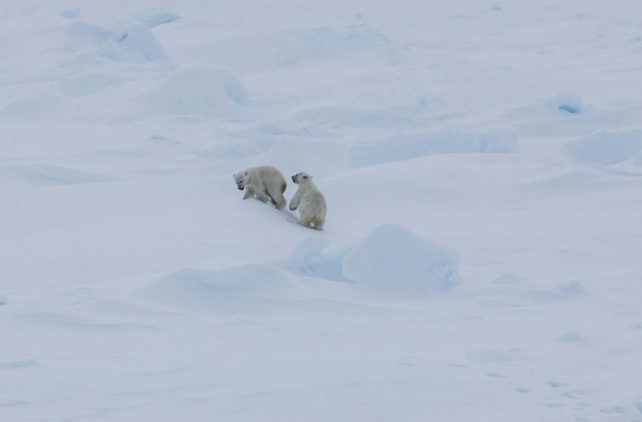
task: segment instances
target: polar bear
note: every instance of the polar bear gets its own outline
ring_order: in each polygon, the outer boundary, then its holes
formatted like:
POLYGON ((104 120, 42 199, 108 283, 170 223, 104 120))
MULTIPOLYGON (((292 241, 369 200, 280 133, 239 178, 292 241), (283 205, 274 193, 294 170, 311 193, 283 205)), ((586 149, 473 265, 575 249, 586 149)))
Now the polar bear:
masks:
POLYGON ((290 202, 289 208, 293 211, 298 208, 300 213, 300 220, 298 224, 319 230, 322 230, 325 222, 327 208, 325 199, 323 195, 312 181, 312 176, 304 172, 300 172, 292 176, 292 181, 300 186, 290 202))
POLYGON ((278 169, 270 166, 260 166, 246 169, 234 174, 233 176, 239 190, 246 190, 243 200, 253 197, 255 197, 265 203, 270 202, 278 209, 281 210, 286 206, 286 200, 283 195, 284 191, 286 190, 287 184, 283 175, 278 169))

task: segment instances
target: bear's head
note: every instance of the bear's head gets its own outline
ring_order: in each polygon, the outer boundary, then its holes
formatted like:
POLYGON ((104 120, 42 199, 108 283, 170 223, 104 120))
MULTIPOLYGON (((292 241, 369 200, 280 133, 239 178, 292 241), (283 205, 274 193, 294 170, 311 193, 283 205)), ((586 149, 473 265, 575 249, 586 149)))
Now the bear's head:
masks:
POLYGON ((311 182, 313 177, 310 175, 304 172, 300 172, 292 176, 292 181, 296 184, 302 184, 306 183, 311 182))
POLYGON ((239 190, 244 190, 245 186, 247 182, 248 175, 248 171, 244 171, 237 173, 233 174, 233 178, 234 178, 236 183, 239 190))

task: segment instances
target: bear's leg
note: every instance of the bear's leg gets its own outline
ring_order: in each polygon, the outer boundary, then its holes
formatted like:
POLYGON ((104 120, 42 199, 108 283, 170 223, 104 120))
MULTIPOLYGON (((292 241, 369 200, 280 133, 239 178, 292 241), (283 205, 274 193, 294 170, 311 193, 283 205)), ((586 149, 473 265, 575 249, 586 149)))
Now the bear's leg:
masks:
POLYGON ((251 187, 246 187, 245 189, 245 193, 243 199, 244 200, 248 199, 254 196, 254 189, 250 188, 251 187))
POLYGON ((262 192, 257 192, 255 195, 256 198, 262 202, 265 203, 271 202, 271 198, 269 196, 262 192))
POLYGON ((314 228, 313 221, 309 216, 304 216, 302 215, 298 224, 308 228, 314 228))
POLYGON ((272 200, 272 202, 278 210, 280 210, 284 209, 287 203, 287 202, 283 195, 281 188, 281 186, 278 186, 277 190, 272 187, 268 188, 268 193, 272 200))
POLYGON ((312 227, 318 230, 322 230, 324 225, 325 220, 319 217, 316 217, 312 219, 312 223, 311 227, 312 227))
POLYGON ((308 228, 312 227, 311 226, 309 221, 305 222, 307 221, 299 221, 298 224, 308 228))

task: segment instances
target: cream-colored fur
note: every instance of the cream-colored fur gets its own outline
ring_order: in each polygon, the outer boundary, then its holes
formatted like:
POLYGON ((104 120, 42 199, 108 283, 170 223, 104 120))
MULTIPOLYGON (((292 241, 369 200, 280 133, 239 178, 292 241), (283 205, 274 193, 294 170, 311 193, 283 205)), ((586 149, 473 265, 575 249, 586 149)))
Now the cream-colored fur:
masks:
POLYGON ((298 208, 300 213, 300 224, 306 227, 322 230, 325 222, 327 210, 326 202, 324 197, 312 180, 312 176, 306 173, 302 172, 292 176, 292 181, 300 186, 290 202, 289 208, 293 211, 298 208))
POLYGON ((239 190, 245 190, 244 200, 253 197, 258 199, 265 203, 270 202, 278 209, 281 210, 286 206, 286 200, 283 195, 287 185, 284 177, 278 169, 270 166, 260 166, 246 169, 233 175, 236 183, 239 190))

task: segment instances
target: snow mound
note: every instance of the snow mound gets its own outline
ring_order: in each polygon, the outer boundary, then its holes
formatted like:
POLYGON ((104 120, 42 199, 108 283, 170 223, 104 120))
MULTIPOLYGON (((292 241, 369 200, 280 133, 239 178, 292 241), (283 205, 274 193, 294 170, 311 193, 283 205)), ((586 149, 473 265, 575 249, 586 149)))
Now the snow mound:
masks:
POLYGON ((224 70, 200 66, 181 68, 174 73, 159 87, 145 94, 145 99, 151 108, 163 114, 176 115, 201 115, 210 116, 223 115, 228 116, 241 113, 245 107, 249 105, 249 95, 245 87, 235 76, 224 70))
POLYGON ((369 51, 381 51, 393 60, 395 50, 392 42, 378 30, 372 28, 365 24, 355 26, 341 27, 326 27, 292 31, 285 33, 278 42, 279 48, 276 52, 275 59, 276 64, 280 66, 288 66, 318 60, 323 60, 338 56, 351 55, 369 51))
POLYGON ((580 281, 576 280, 572 280, 559 286, 554 291, 568 298, 576 298, 581 297, 587 295, 588 291, 587 290, 580 281))
POLYGON ((136 18, 142 23, 151 28, 161 25, 169 23, 176 22, 182 17, 175 13, 162 9, 152 9, 140 13, 136 15, 136 18))
POLYGON ((109 179, 103 176, 86 173, 58 166, 46 165, 15 165, 0 166, 0 180, 6 186, 33 185, 47 186, 95 183, 104 181, 109 179))
POLYGON ((287 272, 274 266, 268 265, 250 264, 244 266, 227 268, 219 270, 181 269, 143 288, 139 293, 144 299, 163 304, 173 308, 196 309, 203 311, 214 312, 218 310, 243 309, 256 309, 260 306, 272 303, 291 300, 293 293, 297 291, 296 283, 292 282, 287 272))
POLYGON ((296 246, 290 258, 280 263, 281 266, 292 272, 310 277, 328 280, 345 282, 347 281, 343 274, 343 263, 347 250, 338 251, 324 255, 323 250, 328 247, 329 241, 323 237, 316 237, 308 239, 296 246))
POLYGON ((465 129, 454 128, 432 133, 419 133, 395 136, 378 140, 356 142, 350 145, 348 151, 349 159, 353 166, 360 167, 374 165, 388 162, 399 161, 430 155, 460 153, 510 153, 516 151, 517 143, 517 135, 510 129, 496 129, 477 132, 465 129))
POLYGON ((122 31, 118 31, 111 34, 101 47, 100 54, 104 57, 117 61, 140 63, 151 61, 166 60, 167 56, 158 40, 148 26, 141 24, 133 24, 122 31))
POLYGON ((605 165, 611 165, 633 160, 639 161, 642 157, 642 130, 632 130, 619 132, 603 131, 593 133, 570 142, 565 145, 564 149, 567 155, 575 161, 582 164, 605 165))
POLYGON ((358 288, 375 293, 409 296, 409 297, 430 295, 445 292, 461 281, 458 272, 459 256, 443 247, 415 235, 407 228, 392 224, 382 226, 374 230, 358 245, 346 255, 343 261, 343 275, 346 279, 355 283, 358 288))
POLYGON ((107 40, 112 33, 110 30, 99 26, 82 22, 72 22, 67 28, 67 36, 74 41, 78 42, 94 44, 99 44, 107 40))

